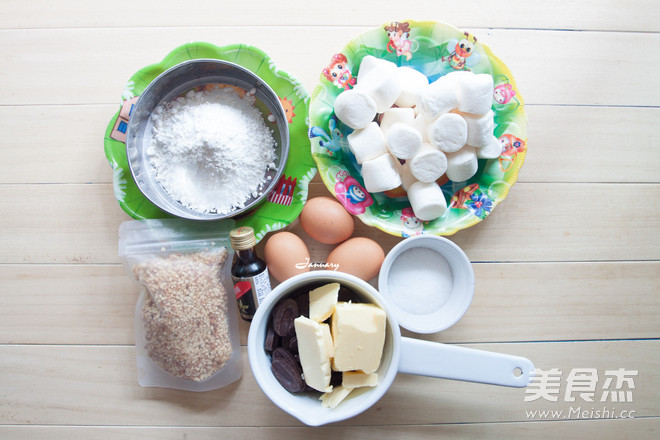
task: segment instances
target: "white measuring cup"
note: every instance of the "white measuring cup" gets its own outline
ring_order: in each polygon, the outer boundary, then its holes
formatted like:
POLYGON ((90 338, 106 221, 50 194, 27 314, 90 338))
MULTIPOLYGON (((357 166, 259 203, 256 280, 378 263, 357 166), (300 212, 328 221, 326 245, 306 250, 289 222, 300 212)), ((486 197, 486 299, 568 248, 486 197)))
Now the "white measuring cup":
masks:
POLYGON ((340 421, 356 416, 371 407, 387 392, 398 372, 403 373, 466 381, 514 387, 525 387, 534 369, 532 362, 522 357, 414 339, 401 336, 399 326, 387 303, 373 286, 354 276, 344 273, 324 270, 308 272, 291 278, 277 286, 259 307, 252 321, 248 337, 248 356, 251 369, 257 382, 265 394, 280 408, 311 427, 340 421), (271 360, 263 347, 271 313, 277 303, 299 289, 309 288, 336 281, 349 289, 362 300, 379 305, 387 314, 386 335, 381 364, 378 370, 379 382, 377 386, 356 389, 334 409, 323 408, 319 399, 320 393, 308 393, 292 394, 282 387, 270 370, 271 360))

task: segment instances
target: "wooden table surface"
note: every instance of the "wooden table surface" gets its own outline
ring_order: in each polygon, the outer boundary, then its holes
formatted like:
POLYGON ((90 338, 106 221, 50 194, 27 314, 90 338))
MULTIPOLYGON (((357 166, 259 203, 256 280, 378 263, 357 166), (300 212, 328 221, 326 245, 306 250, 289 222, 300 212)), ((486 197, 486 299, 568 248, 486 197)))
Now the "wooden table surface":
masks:
MULTIPOLYGON (((0 439, 166 439, 267 438, 300 439, 316 436, 338 438, 657 438, 660 425, 660 144, 656 137, 660 131, 660 9, 655 1, 474 1, 464 5, 433 0, 402 3, 370 0, 348 3, 246 0, 241 2, 151 0, 106 2, 5 0, 0 7, 0 308, 0 439), (240 42, 252 44, 267 52, 282 70, 294 74, 310 92, 331 55, 359 33, 396 19, 438 20, 472 32, 509 66, 524 97, 529 118, 527 159, 507 199, 482 223, 449 237, 472 259, 476 280, 474 302, 465 317, 449 330, 428 336, 405 335, 529 357, 548 381, 526 390, 404 375, 399 375, 388 393, 373 408, 350 420, 321 428, 308 428, 273 405, 256 384, 245 357, 248 324, 241 325, 245 372, 240 382, 205 394, 138 386, 136 377, 133 314, 138 288, 127 278, 117 255, 118 226, 129 218, 114 200, 111 170, 103 152, 103 133, 118 107, 125 81, 139 68, 159 61, 172 49, 189 41, 206 41, 220 46, 240 42)), ((358 223, 355 234, 377 239, 386 251, 401 240, 358 223)), ((329 249, 309 241, 299 227, 292 228, 308 241, 313 259, 322 260, 329 249)), ((317 177, 310 186, 310 197, 329 194, 317 177)))

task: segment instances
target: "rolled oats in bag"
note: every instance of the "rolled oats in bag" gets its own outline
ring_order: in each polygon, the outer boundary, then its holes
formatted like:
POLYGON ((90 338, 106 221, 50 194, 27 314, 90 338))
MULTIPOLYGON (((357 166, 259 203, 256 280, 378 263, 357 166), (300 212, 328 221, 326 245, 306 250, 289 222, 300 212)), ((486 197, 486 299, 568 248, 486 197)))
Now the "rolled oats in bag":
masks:
POLYGON ((141 287, 135 310, 136 353, 139 384, 146 387, 163 387, 197 391, 207 391, 225 386, 239 379, 243 373, 237 314, 230 274, 233 251, 229 243, 229 232, 235 224, 232 220, 208 223, 193 223, 177 219, 127 221, 119 227, 119 255, 129 274, 141 287))

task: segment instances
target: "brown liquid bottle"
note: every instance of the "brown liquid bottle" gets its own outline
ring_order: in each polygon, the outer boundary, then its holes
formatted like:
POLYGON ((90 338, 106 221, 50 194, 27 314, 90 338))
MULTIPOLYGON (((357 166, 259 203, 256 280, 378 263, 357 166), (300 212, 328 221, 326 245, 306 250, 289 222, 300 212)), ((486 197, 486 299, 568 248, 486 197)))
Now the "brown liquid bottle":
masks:
POLYGON ((246 226, 232 229, 230 233, 230 243, 235 252, 231 269, 232 280, 241 318, 247 321, 251 321, 259 305, 271 291, 270 280, 266 263, 255 253, 256 240, 253 228, 246 226))

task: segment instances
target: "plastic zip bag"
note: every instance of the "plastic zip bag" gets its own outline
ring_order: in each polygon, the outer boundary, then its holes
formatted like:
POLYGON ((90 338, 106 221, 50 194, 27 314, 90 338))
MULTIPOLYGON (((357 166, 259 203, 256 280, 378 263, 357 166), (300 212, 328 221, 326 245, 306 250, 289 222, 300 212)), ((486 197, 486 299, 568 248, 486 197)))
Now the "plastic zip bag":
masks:
POLYGON ((207 391, 225 386, 239 379, 242 374, 242 364, 237 313, 230 273, 233 251, 229 242, 229 232, 234 226, 233 220, 208 223, 193 223, 177 219, 126 221, 119 228, 119 255, 131 278, 140 285, 140 293, 135 310, 135 335, 138 381, 141 386, 174 388, 192 391, 207 391))

